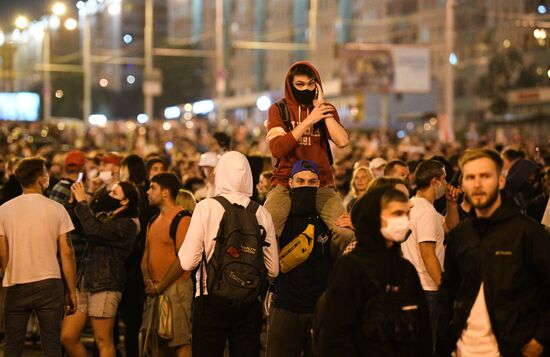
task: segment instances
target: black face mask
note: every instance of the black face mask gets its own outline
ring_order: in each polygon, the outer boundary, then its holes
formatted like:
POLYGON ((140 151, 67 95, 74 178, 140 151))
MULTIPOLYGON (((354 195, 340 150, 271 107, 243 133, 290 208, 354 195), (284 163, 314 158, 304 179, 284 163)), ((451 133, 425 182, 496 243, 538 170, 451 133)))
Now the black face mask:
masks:
POLYGON ((316 213, 316 197, 318 189, 317 187, 300 187, 296 188, 291 188, 291 213, 298 215, 307 215, 316 213))
POLYGON ((297 100, 299 104, 309 106, 313 104, 313 99, 315 98, 315 94, 316 90, 310 90, 306 89, 304 90, 300 90, 296 89, 292 84, 292 92, 295 99, 297 100))
POLYGON ((100 204, 98 205, 97 210, 99 212, 111 212, 121 207, 121 205, 120 201, 114 198, 107 194, 105 196, 101 198, 100 204))

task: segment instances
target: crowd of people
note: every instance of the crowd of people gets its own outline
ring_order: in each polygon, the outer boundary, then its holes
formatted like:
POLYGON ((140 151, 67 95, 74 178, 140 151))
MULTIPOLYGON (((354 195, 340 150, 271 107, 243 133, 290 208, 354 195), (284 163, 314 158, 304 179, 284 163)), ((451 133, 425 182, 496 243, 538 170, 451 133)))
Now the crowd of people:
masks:
POLYGON ((29 146, 8 146, 1 167, 4 173, 0 197, 0 259, 3 278, 3 314, 6 356, 22 356, 29 314, 37 315, 42 347, 46 356, 88 356, 80 335, 89 322, 99 357, 117 356, 117 347, 123 345, 126 356, 257 356, 280 357, 305 356, 545 356, 550 348, 550 158, 545 151, 485 145, 465 150, 458 146, 404 141, 394 147, 373 138, 366 141, 347 133, 334 107, 324 100, 320 75, 309 62, 297 62, 285 76, 285 98, 269 108, 264 144, 269 156, 231 144, 230 135, 218 133, 205 139, 174 140, 174 147, 148 151, 120 146, 120 152, 88 149, 29 151, 29 146), (124 343, 117 343, 118 329, 123 324, 124 343))

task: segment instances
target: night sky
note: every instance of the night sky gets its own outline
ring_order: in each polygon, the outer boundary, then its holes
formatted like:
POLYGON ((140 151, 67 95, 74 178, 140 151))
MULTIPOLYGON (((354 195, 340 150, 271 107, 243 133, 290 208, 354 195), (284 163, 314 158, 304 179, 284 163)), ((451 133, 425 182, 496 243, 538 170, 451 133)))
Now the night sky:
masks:
MULTIPOLYGON (((24 15, 28 17, 30 21, 37 20, 43 15, 51 13, 51 6, 57 1, 51 0, 0 0, 0 29, 6 32, 15 28, 14 24, 15 18, 19 15, 24 15)), ((76 8, 74 5, 78 1, 74 0, 65 0, 64 2, 67 6, 69 11, 73 12, 74 16, 76 16, 76 8)))

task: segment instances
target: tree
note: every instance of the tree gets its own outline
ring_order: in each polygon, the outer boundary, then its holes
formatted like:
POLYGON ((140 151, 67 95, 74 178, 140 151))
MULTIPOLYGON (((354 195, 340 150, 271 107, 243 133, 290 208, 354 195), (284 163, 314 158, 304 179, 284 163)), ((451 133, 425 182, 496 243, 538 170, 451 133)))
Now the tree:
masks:
MULTIPOLYGON (((155 99, 155 113, 161 112, 165 107, 178 104, 195 101, 205 98, 209 96, 206 86, 206 77, 211 75, 207 70, 207 62, 205 58, 195 57, 155 57, 155 66, 161 69, 163 77, 163 94, 155 99)), ((188 47, 185 49, 197 49, 197 47, 188 47)))
POLYGON ((503 48, 493 48, 492 55, 489 61, 488 72, 479 78, 477 89, 477 94, 492 101, 489 110, 494 114, 504 114, 508 108, 507 96, 507 92, 511 89, 515 87, 519 76, 524 66, 523 56, 519 50, 515 47, 503 48))

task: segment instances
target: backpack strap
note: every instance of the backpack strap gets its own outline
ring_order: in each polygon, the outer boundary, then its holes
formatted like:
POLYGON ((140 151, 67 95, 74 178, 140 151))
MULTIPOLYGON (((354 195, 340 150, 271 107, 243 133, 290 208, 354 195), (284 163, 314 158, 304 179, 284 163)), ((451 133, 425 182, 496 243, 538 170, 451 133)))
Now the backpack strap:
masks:
POLYGON ((321 133, 322 139, 324 143, 329 162, 332 167, 333 164, 333 157, 328 137, 329 137, 328 130, 328 129, 325 122, 323 121, 322 121, 319 128, 321 133))
POLYGON ((276 102, 276 104, 279 110, 279 114, 288 131, 292 130, 292 126, 290 118, 290 114, 286 105, 286 102, 284 98, 276 102))
MULTIPOLYGON (((290 114, 287 107, 285 99, 283 98, 275 103, 278 108, 279 112, 279 115, 284 124, 286 130, 289 132, 293 129, 292 126, 290 118, 290 114)), ((272 164, 274 168, 277 168, 280 160, 272 158, 272 164)))
POLYGON ((225 211, 226 211, 232 208, 233 206, 231 202, 224 197, 220 195, 212 197, 214 199, 222 205, 225 211))
MULTIPOLYGON (((201 264, 199 265, 200 273, 200 278, 199 289, 201 298, 204 294, 204 288, 203 284, 207 284, 204 278, 204 269, 206 269, 207 264, 207 260, 206 255, 204 249, 203 251, 201 264)), ((221 195, 210 197, 215 200, 222 205, 225 211, 227 211, 233 207, 230 201, 221 195)), ((220 219, 220 228, 218 231, 217 236, 219 236, 221 228, 222 222, 220 219)))
MULTIPOLYGON (((246 206, 246 211, 256 217, 256 213, 260 206, 261 205, 257 202, 251 199, 247 207, 246 206)), ((267 233, 264 227, 258 223, 258 225, 260 229, 261 233, 262 246, 266 246, 268 247, 271 245, 266 240, 267 233)))
POLYGON ((190 212, 186 210, 181 210, 183 211, 179 211, 173 219, 171 223, 169 233, 172 240, 176 243, 176 236, 178 227, 180 222, 183 217, 187 217, 192 215, 191 214, 190 212))
POLYGON ((247 207, 246 206, 246 211, 250 213, 255 215, 259 207, 259 203, 251 199, 247 207))

